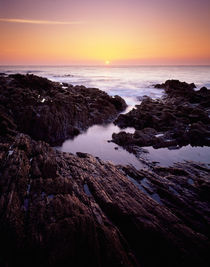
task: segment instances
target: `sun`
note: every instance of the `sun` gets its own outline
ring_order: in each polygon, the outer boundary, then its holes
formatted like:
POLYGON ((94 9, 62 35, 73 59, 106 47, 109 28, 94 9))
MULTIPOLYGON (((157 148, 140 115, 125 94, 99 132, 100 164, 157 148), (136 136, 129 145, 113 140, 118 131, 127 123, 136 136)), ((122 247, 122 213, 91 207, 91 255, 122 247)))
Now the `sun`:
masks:
POLYGON ((110 63, 109 59, 108 61, 107 59, 105 62, 105 65, 109 65, 110 63))

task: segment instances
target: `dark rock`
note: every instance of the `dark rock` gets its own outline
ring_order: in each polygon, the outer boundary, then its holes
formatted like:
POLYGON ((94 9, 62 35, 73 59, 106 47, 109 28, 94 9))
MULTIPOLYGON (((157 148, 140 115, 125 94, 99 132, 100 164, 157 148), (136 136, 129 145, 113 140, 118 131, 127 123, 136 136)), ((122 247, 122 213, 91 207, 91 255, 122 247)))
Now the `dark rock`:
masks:
POLYGON ((156 148, 163 147, 170 147, 174 146, 179 147, 190 144, 193 145, 210 145, 210 95, 210 91, 206 88, 202 88, 198 91, 194 91, 195 85, 180 82, 176 80, 170 80, 162 85, 158 85, 158 87, 164 88, 167 94, 164 99, 155 101, 147 97, 143 99, 142 103, 126 114, 122 114, 114 121, 120 128, 132 127, 136 128, 136 132, 133 134, 123 132, 117 134, 113 134, 113 141, 118 144, 123 146, 130 151, 132 146, 152 146, 156 148), (149 128, 153 128, 153 132, 144 131, 149 128))
POLYGON ((210 170, 204 166, 190 163, 169 168, 155 167, 152 171, 137 170, 132 167, 115 166, 110 163, 106 163, 85 153, 78 153, 77 156, 71 154, 58 152, 49 147, 46 143, 34 141, 22 134, 17 136, 10 145, 13 153, 0 152, 2 156, 0 183, 0 231, 1 237, 0 244, 1 262, 2 266, 27 266, 30 260, 30 266, 84 266, 88 263, 93 266, 209 266, 209 177, 210 170))
POLYGON ((12 78, 12 82, 11 80, 12 86, 13 86, 26 89, 38 91, 41 93, 44 91, 51 90, 49 89, 53 86, 53 82, 50 81, 46 78, 36 76, 32 74, 23 75, 21 74, 13 74, 9 75, 9 78, 12 78))
MULTIPOLYGON (((63 88, 58 84, 43 79, 39 88, 38 78, 33 76, 34 83, 31 88, 30 75, 23 77, 19 75, 0 79, 0 183, 0 265, 9 267, 18 266, 94 266, 161 266, 165 267, 204 266, 210 266, 209 248, 210 250, 209 235, 210 217, 209 213, 210 187, 209 177, 210 171, 205 165, 193 163, 177 164, 171 168, 152 167, 148 170, 137 170, 130 166, 116 166, 84 153, 79 152, 75 155, 56 151, 43 141, 37 141, 22 133, 20 129, 29 129, 34 122, 38 128, 31 132, 33 137, 38 132, 42 133, 43 140, 48 136, 58 141, 58 128, 70 122, 69 115, 72 120, 72 129, 76 132, 84 126, 83 121, 91 110, 97 114, 91 116, 91 122, 104 120, 117 113, 125 104, 117 97, 111 98, 97 89, 88 89, 82 86, 63 88), (45 117, 36 124, 35 115, 39 112, 45 117), (45 102, 40 102, 38 94, 39 89, 45 102), (40 88, 46 84, 45 90, 40 88)), ((162 133, 154 127, 145 127, 132 134, 120 133, 122 145, 127 140, 137 140, 138 144, 162 137, 162 133)), ((197 113, 190 112, 191 118, 184 117, 182 120, 191 122, 190 136, 193 141, 198 128, 204 133, 206 125, 204 119, 197 121, 196 116, 203 118, 203 110, 200 106, 197 113)), ((168 130, 164 120, 171 116, 177 117, 168 107, 164 112, 162 121, 152 115, 152 125, 158 126, 157 121, 168 130)), ((150 99, 143 101, 145 106, 145 118, 149 116, 150 99)), ((176 139, 185 130, 177 126, 176 139)), ((158 103, 153 102, 159 113, 162 107, 158 103)), ((140 118, 135 117, 132 122, 140 122, 140 118)), ((193 107, 183 107, 186 112, 193 107)), ((149 123, 143 122, 143 126, 149 123)))
POLYGON ((155 83, 154 88, 160 89, 164 89, 164 84, 156 84, 155 83))
POLYGON ((9 139, 12 139, 16 134, 16 129, 17 127, 13 120, 13 119, 9 113, 4 110, 4 108, 0 106, 0 142, 4 142, 9 139))
POLYGON ((116 144, 117 143, 119 145, 123 146, 124 144, 128 144, 130 143, 132 138, 132 134, 124 132, 124 131, 123 131, 118 134, 114 133, 113 132, 112 137, 116 144))
POLYGON ((63 84, 62 82, 63 86, 68 87, 70 85, 67 83, 63 82, 63 84))
POLYGON ((178 80, 168 80, 163 84, 158 84, 154 86, 156 88, 160 88, 165 89, 166 93, 172 95, 177 95, 175 96, 181 95, 186 97, 186 95, 192 94, 194 92, 194 88, 196 88, 195 84, 193 83, 189 84, 185 82, 181 82, 178 80))
POLYGON ((124 99, 117 95, 115 95, 113 99, 112 97, 112 102, 116 108, 117 110, 121 111, 125 110, 126 106, 127 107, 126 103, 124 99))
MULTIPOLYGON (((0 77, 0 105, 10 111, 10 116, 13 123, 17 125, 18 131, 26 133, 37 140, 43 140, 55 145, 59 144, 64 140, 79 134, 83 130, 96 123, 103 123, 111 120, 127 106, 125 102, 120 96, 110 97, 105 92, 92 88, 86 88, 83 86, 69 86, 65 90, 59 83, 55 83, 43 78, 33 75, 12 74, 7 77, 0 77)), ((9 122, 4 120, 3 124, 9 122)))

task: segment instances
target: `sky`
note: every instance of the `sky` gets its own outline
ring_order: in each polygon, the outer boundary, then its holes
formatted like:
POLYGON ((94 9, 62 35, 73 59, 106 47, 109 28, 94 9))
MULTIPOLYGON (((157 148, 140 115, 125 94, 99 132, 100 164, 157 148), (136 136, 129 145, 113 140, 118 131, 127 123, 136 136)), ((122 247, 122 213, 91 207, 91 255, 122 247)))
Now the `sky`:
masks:
POLYGON ((179 64, 210 65, 210 0, 103 0, 0 0, 0 65, 31 65, 35 64, 42 65, 99 65, 107 64, 120 65, 162 65, 179 64))

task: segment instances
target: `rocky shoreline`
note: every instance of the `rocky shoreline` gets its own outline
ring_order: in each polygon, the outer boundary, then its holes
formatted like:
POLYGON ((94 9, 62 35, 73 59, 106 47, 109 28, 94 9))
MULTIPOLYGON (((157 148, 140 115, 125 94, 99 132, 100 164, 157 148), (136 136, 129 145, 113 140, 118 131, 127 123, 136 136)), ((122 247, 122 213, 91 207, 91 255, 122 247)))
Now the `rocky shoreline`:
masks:
POLYGON ((127 133, 123 131, 117 134, 113 133, 112 137, 114 142, 137 154, 138 147, 152 146, 155 148, 159 148, 168 147, 176 149, 189 144, 193 146, 197 146, 210 145, 210 90, 204 87, 196 91, 194 90, 195 86, 194 84, 189 84, 175 80, 169 80, 164 84, 154 86, 157 88, 164 88, 166 94, 164 98, 160 100, 153 100, 149 97, 145 97, 140 105, 136 105, 136 107, 127 114, 122 114, 113 122, 122 128, 131 127, 135 127, 135 133, 133 134, 127 133))
POLYGON ((209 250, 210 246, 209 237, 210 215, 209 195, 210 189, 210 169, 203 165, 191 162, 175 165, 169 168, 153 166, 148 170, 144 169, 138 170, 131 166, 117 166, 84 153, 71 154, 57 151, 50 146, 68 136, 72 136, 90 125, 110 120, 126 107, 125 102, 119 97, 112 98, 100 90, 68 85, 61 85, 36 76, 15 75, 7 77, 2 75, 0 79, 0 188, 0 266, 10 266, 127 266, 210 266, 209 250), (36 119, 38 111, 41 119, 36 119), (54 121, 53 127, 49 124, 54 121))
POLYGON ((19 132, 23 132, 29 135, 36 140, 42 140, 47 142, 52 145, 57 145, 62 143, 65 139, 77 135, 92 125, 102 123, 113 120, 119 112, 123 111, 127 107, 125 102, 120 96, 111 97, 101 90, 94 88, 87 88, 83 86, 75 86, 52 82, 44 78, 33 75, 28 75, 14 74, 7 77, 0 75, 0 96, 1 116, 5 116, 13 131, 16 129, 19 132))

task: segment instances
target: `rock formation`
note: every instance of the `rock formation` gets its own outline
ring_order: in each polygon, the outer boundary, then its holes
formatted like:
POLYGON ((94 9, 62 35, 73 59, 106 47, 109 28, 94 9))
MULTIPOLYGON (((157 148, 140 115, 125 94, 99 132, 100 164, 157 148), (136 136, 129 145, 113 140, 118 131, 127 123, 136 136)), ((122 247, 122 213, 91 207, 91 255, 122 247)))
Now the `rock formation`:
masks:
POLYGON ((69 137, 73 137, 93 124, 102 123, 106 122, 115 118, 117 114, 125 109, 126 105, 125 101, 120 96, 111 97, 101 90, 93 88, 87 88, 83 86, 74 86, 69 85, 65 87, 58 83, 54 83, 44 78, 33 75, 27 75, 15 74, 8 77, 0 76, 0 101, 1 115, 4 110, 4 116, 8 117, 9 120, 15 124, 18 131, 26 133, 36 140, 43 140, 53 145, 57 145, 69 137))
MULTIPOLYGON (((192 163, 178 164, 171 168, 153 167, 149 169, 137 170, 131 166, 117 166, 84 153, 71 154, 57 151, 44 142, 35 140, 42 125, 37 124, 37 133, 31 136, 27 135, 28 131, 20 121, 19 115, 14 112, 25 106, 16 107, 7 102, 11 93, 16 95, 16 103, 22 103, 26 99, 35 112, 39 112, 45 104, 37 103, 37 85, 34 90, 35 81, 29 85, 27 79, 39 79, 36 77, 20 76, 27 84, 24 91, 23 81, 20 89, 15 76, 4 79, 1 84, 0 137, 0 265, 9 267, 18 266, 117 266, 168 266, 209 266, 210 262, 209 251, 210 246, 209 239, 210 214, 209 197, 210 185, 209 174, 210 170, 204 165, 192 163), (5 89, 1 89, 8 84, 8 96, 5 89)), ((125 103, 117 97, 111 98, 95 89, 75 88, 68 86, 67 95, 71 94, 72 89, 75 95, 79 92, 85 95, 83 101, 89 98, 89 103, 95 103, 102 98, 115 114, 125 103), (92 99, 95 94, 100 96, 96 101, 92 99)), ((52 97, 57 111, 62 110, 65 100, 65 93, 60 93, 61 87, 44 79, 39 93, 43 98, 50 99, 49 92, 53 91, 58 96, 58 100, 52 97), (45 82, 49 84, 48 93, 42 92, 45 86, 45 82)), ((22 112, 22 122, 31 117, 26 112, 22 112)), ((93 109, 99 111, 99 115, 106 108, 99 105, 93 109)), ((77 103, 77 107, 85 108, 83 102, 77 103)), ((70 107, 76 106, 76 101, 71 100, 70 107)), ((82 118, 78 115, 73 122, 77 125, 76 119, 82 118)), ((45 112, 46 120, 51 113, 45 112)), ((54 114, 56 119, 59 114, 54 114)), ((45 136, 51 138, 51 134, 45 136)), ((50 108, 48 103, 46 109, 50 108)))
POLYGON ((1 237, 1 254, 2 266, 28 266, 27 256, 31 259, 30 266, 84 266, 88 263, 92 266, 160 266, 187 266, 194 263, 200 266, 207 266, 208 261, 209 237, 209 193, 210 185, 209 174, 210 170, 201 165, 192 164, 178 165, 172 168, 155 167, 152 171, 142 170, 137 170, 129 166, 115 166, 86 154, 80 153, 76 156, 71 154, 58 152, 42 141, 33 141, 30 137, 20 133, 12 143, 5 143, 0 147, 1 151, 0 207, 1 215, 0 231, 1 237))
POLYGON ((134 127, 136 130, 134 134, 127 133, 123 131, 117 134, 114 133, 112 137, 114 142, 127 148, 128 149, 132 150, 132 146, 153 146, 154 148, 167 147, 180 147, 189 144, 199 146, 206 145, 210 145, 210 90, 204 87, 197 91, 194 90, 194 84, 183 83, 175 80, 170 80, 161 85, 156 85, 156 87, 165 89, 166 95, 164 99, 160 100, 153 100, 148 97, 143 99, 142 103, 126 114, 122 114, 114 121, 120 128, 130 127, 134 127))

